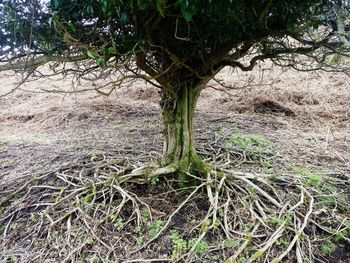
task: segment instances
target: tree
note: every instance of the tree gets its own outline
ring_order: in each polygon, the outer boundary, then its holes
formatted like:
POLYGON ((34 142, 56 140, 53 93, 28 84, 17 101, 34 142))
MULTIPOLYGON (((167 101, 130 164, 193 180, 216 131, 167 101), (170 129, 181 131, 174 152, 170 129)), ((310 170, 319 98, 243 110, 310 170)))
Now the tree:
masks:
POLYGON ((260 61, 269 60, 280 66, 291 67, 301 70, 338 70, 346 71, 346 62, 343 58, 350 55, 349 30, 349 2, 344 0, 288 0, 284 1, 264 0, 259 1, 227 0, 222 1, 202 0, 141 0, 125 1, 103 0, 53 0, 49 2, 37 0, 4 0, 0 5, 0 71, 8 70, 25 71, 29 75, 35 73, 42 64, 50 63, 54 70, 57 65, 52 63, 75 63, 69 69, 55 70, 55 74, 72 73, 81 77, 86 76, 97 70, 109 73, 113 70, 118 70, 122 81, 131 78, 142 78, 159 88, 161 99, 162 119, 164 123, 164 154, 160 166, 153 170, 153 174, 190 170, 196 173, 204 173, 207 167, 196 154, 193 130, 193 119, 196 103, 201 92, 209 81, 224 67, 229 66, 245 71, 252 70, 260 61))
MULTIPOLYGON (((193 127, 194 111, 199 95, 209 81, 224 67, 231 67, 247 72, 266 59, 281 67, 291 67, 301 71, 316 70, 339 71, 349 74, 348 59, 350 54, 349 19, 349 0, 84 0, 1 0, 0 5, 0 71, 11 70, 24 75, 19 85, 31 77, 38 78, 48 75, 71 74, 77 79, 100 80, 112 75, 118 76, 116 81, 106 82, 103 86, 111 84, 111 90, 126 81, 140 78, 159 88, 164 130, 164 156, 160 162, 130 172, 129 167, 116 168, 111 160, 80 162, 36 175, 30 168, 28 175, 6 180, 0 186, 0 217, 1 243, 6 255, 26 251, 25 260, 34 262, 39 260, 61 262, 88 260, 87 254, 97 252, 105 257, 105 261, 124 259, 128 262, 163 262, 162 259, 132 259, 170 228, 177 215, 182 219, 171 236, 164 243, 166 249, 173 245, 172 258, 164 261, 191 262, 207 233, 212 233, 209 240, 230 251, 226 253, 209 248, 215 253, 222 254, 218 260, 210 257, 206 261, 250 262, 259 261, 280 262, 294 251, 295 255, 287 260, 300 262, 318 260, 314 254, 321 242, 328 241, 322 249, 328 253, 333 249, 330 240, 349 242, 348 223, 349 213, 347 184, 331 174, 325 176, 303 168, 297 173, 284 168, 274 174, 259 174, 222 168, 212 169, 200 159, 195 150, 193 127), (183 191, 185 198, 175 198, 165 189, 167 216, 158 207, 163 198, 158 194, 150 200, 148 194, 154 176, 177 172, 181 177, 188 175, 197 180, 183 191), (147 198, 143 198, 134 183, 149 183, 149 188, 145 187, 147 198), (194 210, 193 202, 201 213, 187 218, 187 212, 194 210), (46 63, 52 71, 40 70, 46 63), (187 242, 184 238, 190 235, 197 237, 187 242), (208 199, 201 200, 205 192, 208 199), (181 236, 176 231, 184 230, 181 236), (120 251, 114 252, 115 245, 120 251)), ((165 180, 160 182, 160 186, 170 186, 165 180)), ((89 259, 96 262, 100 259, 95 255, 89 259)), ((142 255, 149 257, 149 250, 142 255)), ((95 88, 101 93, 105 89, 95 88)))

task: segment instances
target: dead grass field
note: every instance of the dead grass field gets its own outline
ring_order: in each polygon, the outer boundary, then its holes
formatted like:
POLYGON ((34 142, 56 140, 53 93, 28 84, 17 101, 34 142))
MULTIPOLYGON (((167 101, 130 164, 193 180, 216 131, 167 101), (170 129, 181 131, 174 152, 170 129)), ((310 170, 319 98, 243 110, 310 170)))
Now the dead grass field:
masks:
MULTIPOLYGON (((340 74, 327 73, 284 71, 266 68, 245 74, 224 70, 217 78, 231 88, 226 90, 213 81, 202 93, 196 113, 196 138, 199 152, 204 156, 210 156, 215 150, 215 142, 225 146, 225 140, 232 135, 258 135, 272 143, 279 153, 267 160, 237 157, 230 160, 234 168, 245 172, 292 173, 298 170, 317 173, 343 180, 340 187, 348 202, 350 194, 350 79, 340 74)), ((0 197, 5 198, 10 185, 21 187, 26 179, 82 161, 124 160, 134 168, 160 158, 162 149, 161 127, 157 89, 138 81, 132 86, 117 90, 107 98, 91 92, 68 95, 48 93, 39 93, 41 89, 55 86, 69 89, 70 80, 47 79, 25 84, 22 89, 0 100, 0 192, 0 197)), ((60 246, 65 238, 54 233, 50 243, 41 243, 45 239, 38 234, 37 241, 20 233, 24 229, 36 225, 36 216, 42 215, 40 211, 27 211, 17 223, 15 216, 8 226, 0 211, 0 228, 8 234, 0 236, 0 262, 97 262, 102 262, 106 255, 105 248, 93 237, 88 238, 94 240, 81 247, 79 251, 67 244, 60 246)), ((109 244, 103 233, 112 233, 116 251, 107 254, 124 261, 140 257, 149 258, 168 258, 172 255, 174 245, 168 235, 163 236, 145 251, 131 255, 130 251, 140 245, 141 234, 123 228, 112 232, 96 230, 108 248, 109 244)), ((152 185, 134 189, 134 193, 139 193, 143 201, 151 200, 154 195, 163 200, 154 210, 157 218, 164 220, 187 195, 183 192, 166 194, 167 182, 161 180, 157 187, 152 185)), ((316 262, 349 262, 350 248, 347 242, 324 252, 322 246, 328 239, 325 233, 313 226, 318 235, 311 234, 316 262)), ((224 262, 236 248, 216 249, 218 239, 212 234, 206 240, 209 247, 205 253, 194 258, 193 262, 224 262)), ((207 204, 202 198, 198 198, 180 213, 171 227, 179 231, 193 219, 200 218, 207 204)), ((12 88, 16 78, 8 75, 0 75, 1 92, 12 88)), ((80 244, 77 240, 86 236, 79 233, 79 228, 70 227, 72 231, 72 244, 80 244)), ((342 213, 349 223, 350 209, 342 213)), ((328 215, 338 217, 333 213, 338 208, 332 207, 328 215)), ((287 262, 296 262, 292 255, 287 262)), ((318 207, 319 213, 327 213, 318 207)))

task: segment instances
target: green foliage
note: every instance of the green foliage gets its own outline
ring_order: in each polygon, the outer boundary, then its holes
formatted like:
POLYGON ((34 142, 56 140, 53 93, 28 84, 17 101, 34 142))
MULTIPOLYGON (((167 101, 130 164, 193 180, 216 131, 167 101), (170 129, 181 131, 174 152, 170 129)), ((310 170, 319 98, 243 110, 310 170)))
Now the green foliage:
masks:
POLYGON ((160 179, 157 177, 152 177, 150 181, 150 185, 155 186, 159 183, 160 179))
POLYGON ((281 226, 283 223, 285 221, 276 217, 272 217, 269 221, 270 223, 277 226, 281 226))
POLYGON ((94 254, 92 258, 92 263, 99 263, 100 261, 100 259, 98 255, 94 254))
POLYGON ((196 242, 197 244, 197 239, 195 238, 191 239, 188 241, 184 240, 176 230, 175 230, 171 232, 170 238, 172 242, 173 246, 171 257, 173 260, 177 260, 186 252, 194 247, 194 252, 197 254, 201 255, 205 254, 208 250, 208 245, 205 241, 201 240, 195 247, 196 242))
POLYGON ((197 254, 201 255, 205 254, 208 250, 208 245, 205 241, 201 240, 196 246, 195 245, 196 241, 197 243, 197 239, 190 239, 188 242, 188 247, 190 248, 195 247, 194 249, 194 250, 197 254))
POLYGON ((143 224, 147 224, 149 222, 150 218, 150 213, 149 208, 148 210, 145 206, 145 208, 143 208, 141 212, 142 220, 143 224))
POLYGON ((164 227, 165 223, 163 220, 156 220, 151 226, 149 232, 150 237, 153 238, 158 234, 163 227, 164 227))
POLYGON ((339 243, 345 242, 345 238, 350 238, 350 219, 348 219, 344 224, 345 226, 339 231, 335 234, 333 238, 334 242, 339 243))
POLYGON ((30 219, 32 222, 37 222, 39 219, 39 215, 37 214, 31 214, 30 219))
POLYGON ((244 228, 248 230, 252 228, 253 226, 254 228, 254 223, 246 223, 242 226, 244 226, 244 228))
POLYGON ((86 239, 86 244, 91 245, 93 245, 94 242, 93 239, 88 239, 87 241, 86 239))
POLYGON ((0 49, 14 55, 25 55, 28 51, 28 46, 41 54, 56 55, 66 55, 72 51, 84 54, 89 58, 95 60, 98 66, 107 67, 112 56, 120 62, 125 62, 127 57, 142 53, 160 55, 159 60, 153 60, 158 66, 175 59, 189 64, 192 68, 208 64, 210 71, 232 50, 242 46, 247 46, 262 41, 264 45, 255 45, 255 49, 270 55, 275 48, 274 41, 282 41, 282 36, 288 33, 301 34, 311 27, 316 28, 327 23, 318 17, 334 12, 329 6, 331 2, 322 0, 316 1, 293 0, 277 1, 265 0, 261 1, 227 0, 216 1, 210 0, 178 0, 174 1, 158 0, 117 1, 109 0, 53 0, 49 1, 33 0, 2 0, 0 7, 0 38, 0 49), (214 57, 218 60, 210 65, 214 57), (221 56, 214 56, 222 52, 221 56))
POLYGON ((145 238, 145 236, 144 235, 140 235, 136 241, 137 245, 139 245, 139 246, 144 244, 145 238))
POLYGON ((266 170, 271 168, 272 166, 271 161, 266 159, 263 159, 261 162, 262 165, 265 170, 266 168, 266 170))
POLYGON ((249 261, 244 257, 240 257, 242 258, 235 259, 229 260, 231 261, 226 261, 226 263, 246 263, 249 261))
POLYGON ((344 58, 339 54, 335 54, 329 57, 328 58, 325 62, 326 64, 330 65, 334 65, 338 63, 340 62, 338 61, 340 61, 344 58))
POLYGON ((319 193, 316 197, 316 202, 324 207, 329 208, 333 208, 336 206, 340 209, 344 211, 350 211, 348 204, 349 202, 349 196, 340 189, 338 190, 336 185, 330 180, 326 178, 322 172, 316 171, 312 171, 306 167, 298 167, 294 169, 294 173, 300 177, 303 184, 308 187, 317 188, 319 193))
POLYGON ((334 229, 334 234, 329 237, 328 239, 323 242, 320 248, 321 253, 325 255, 327 255, 333 252, 336 248, 337 247, 343 247, 345 243, 347 246, 347 241, 344 239, 349 239, 350 237, 350 220, 346 220, 344 223, 343 227, 339 230, 335 231, 334 229))
POLYGON ((223 242, 225 243, 223 244, 225 248, 234 248, 238 246, 240 242, 239 240, 233 239, 227 239, 223 242))
POLYGON ((321 253, 325 255, 327 255, 333 252, 335 248, 335 246, 333 242, 329 240, 325 240, 323 243, 323 244, 320 249, 321 253))
POLYGON ((122 218, 118 218, 114 224, 114 225, 118 231, 122 230, 123 229, 125 224, 123 219, 122 218))
POLYGON ((263 137, 259 135, 245 135, 237 133, 233 134, 229 137, 229 145, 230 147, 234 147, 244 151, 247 150, 259 152, 265 147, 270 147, 271 143, 263 137))
POLYGON ((10 262, 16 263, 19 262, 19 259, 15 256, 14 255, 10 257, 10 262))
POLYGON ((172 231, 170 238, 173 244, 173 248, 171 256, 172 259, 175 260, 179 259, 183 253, 185 253, 187 249, 187 242, 183 239, 182 239, 177 231, 172 231))
POLYGON ((136 226, 133 231, 135 234, 140 234, 142 230, 140 226, 136 226))
POLYGON ((293 218, 292 214, 288 213, 286 213, 282 218, 274 217, 272 217, 268 219, 268 223, 269 223, 276 226, 282 226, 280 225, 285 224, 287 226, 292 226, 293 224, 293 218))
POLYGON ((300 175, 304 178, 302 180, 304 184, 311 187, 315 187, 320 186, 323 181, 323 175, 320 173, 311 171, 306 167, 299 167, 295 168, 294 172, 296 175, 300 175))
POLYGON ((264 251, 261 249, 258 250, 252 255, 251 260, 254 261, 261 257, 262 255, 263 257, 264 251))
POLYGON ((282 238, 278 238, 280 239, 276 240, 276 245, 279 246, 287 246, 291 243, 290 242, 288 239, 282 238))
POLYGON ((34 186, 39 184, 39 180, 38 179, 34 179, 31 181, 31 185, 34 186))
POLYGON ((268 169, 272 167, 271 157, 277 154, 277 150, 273 146, 272 142, 259 135, 247 135, 236 133, 229 135, 227 146, 228 150, 232 151, 233 153, 237 153, 242 154, 249 160, 255 160, 259 161, 261 165, 264 169, 268 169))

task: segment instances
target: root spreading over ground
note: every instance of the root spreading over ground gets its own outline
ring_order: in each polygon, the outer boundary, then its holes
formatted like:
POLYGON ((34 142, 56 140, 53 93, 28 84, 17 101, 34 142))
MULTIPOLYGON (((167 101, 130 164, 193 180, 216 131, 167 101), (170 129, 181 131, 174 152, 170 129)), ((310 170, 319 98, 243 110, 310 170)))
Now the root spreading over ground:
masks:
POLYGON ((180 183, 171 174, 163 175, 159 169, 155 173, 141 174, 129 160, 113 160, 98 155, 34 177, 23 177, 0 186, 2 246, 0 253, 7 260, 27 262, 84 262, 88 260, 95 262, 171 262, 279 262, 287 260, 291 262, 321 262, 336 243, 345 249, 350 245, 349 199, 350 179, 345 176, 311 174, 307 169, 292 174, 240 172, 230 167, 231 159, 237 152, 225 152, 218 148, 208 161, 213 168, 209 173, 200 175, 187 174, 191 180, 186 184, 180 183))

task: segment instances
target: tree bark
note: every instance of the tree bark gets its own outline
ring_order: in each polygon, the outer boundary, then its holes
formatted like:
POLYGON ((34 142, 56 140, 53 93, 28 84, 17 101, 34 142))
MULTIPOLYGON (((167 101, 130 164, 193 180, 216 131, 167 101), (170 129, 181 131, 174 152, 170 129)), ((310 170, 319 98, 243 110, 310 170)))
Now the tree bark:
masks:
POLYGON ((163 165, 174 165, 178 166, 180 171, 201 172, 205 169, 205 166, 196 153, 193 125, 193 121, 195 109, 199 95, 203 87, 203 84, 198 84, 194 86, 182 87, 176 92, 176 99, 169 96, 164 92, 161 99, 162 115, 162 119, 164 123, 164 137, 163 160, 163 165))

